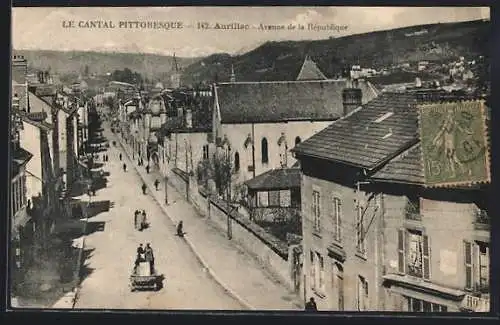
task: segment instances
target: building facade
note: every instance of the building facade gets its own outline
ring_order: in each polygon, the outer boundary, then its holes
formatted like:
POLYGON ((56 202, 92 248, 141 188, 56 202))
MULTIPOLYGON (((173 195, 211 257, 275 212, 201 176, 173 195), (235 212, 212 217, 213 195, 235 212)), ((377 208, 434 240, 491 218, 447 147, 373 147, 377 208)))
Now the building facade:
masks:
POLYGON ((242 82, 215 84, 214 89, 213 132, 215 144, 225 142, 231 149, 232 165, 240 167, 233 177, 232 184, 240 184, 272 169, 289 167, 296 162, 290 151, 295 145, 322 130, 337 119, 376 97, 378 93, 368 82, 360 81, 353 86, 349 80, 318 80, 282 82, 242 82))
POLYGON ((418 136, 416 107, 422 100, 416 93, 400 94, 385 93, 292 149, 302 164, 302 208, 305 291, 307 295, 317 297, 318 308, 325 310, 374 310, 423 312, 470 311, 489 310, 489 243, 487 203, 487 187, 430 189, 425 187, 421 162, 421 154, 418 136))

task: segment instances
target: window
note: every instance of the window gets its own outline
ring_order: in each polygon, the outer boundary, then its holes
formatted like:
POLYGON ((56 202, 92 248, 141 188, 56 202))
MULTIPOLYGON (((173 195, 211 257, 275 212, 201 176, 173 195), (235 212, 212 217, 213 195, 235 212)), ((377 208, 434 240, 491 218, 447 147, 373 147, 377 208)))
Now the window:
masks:
POLYGON ((298 135, 295 139, 295 145, 298 145, 301 141, 301 139, 298 135))
POLYGON ((411 196, 407 197, 407 202, 405 208, 405 218, 411 220, 421 220, 420 207, 420 198, 415 196, 411 196))
POLYGON ((470 242, 466 241, 464 244, 464 250, 465 272, 466 278, 465 289, 483 292, 489 292, 489 247, 487 243, 481 242, 470 242))
POLYGON ((408 302, 408 311, 411 312, 447 312, 447 306, 442 305, 425 301, 422 300, 409 297, 406 297, 406 298, 408 302))
POLYGON ((203 159, 206 160, 209 158, 209 147, 208 145, 204 145, 203 148, 203 159))
POLYGON ((280 192, 279 190, 280 206, 283 207, 290 207, 291 205, 291 194, 290 190, 281 190, 280 192))
POLYGON ((282 132, 280 137, 278 140, 279 151, 280 161, 280 166, 283 168, 287 166, 287 154, 288 148, 285 134, 286 133, 282 132))
POLYGON ((479 242, 478 241, 479 257, 479 287, 478 289, 482 292, 489 292, 489 248, 487 243, 479 242))
POLYGON ((341 241, 341 202, 339 198, 335 197, 333 199, 332 213, 333 213, 332 219, 333 225, 333 236, 334 240, 340 243, 341 241))
POLYGON ((337 301, 336 299, 337 306, 336 310, 340 311, 344 310, 344 281, 343 268, 340 263, 334 262, 332 266, 332 290, 337 296, 337 301))
POLYGON ((321 231, 320 212, 320 195, 319 191, 313 190, 312 199, 312 213, 314 220, 314 228, 313 228, 315 232, 319 232, 321 231))
POLYGON ((420 231, 412 230, 399 230, 398 239, 398 251, 399 259, 398 263, 399 273, 406 273, 412 276, 419 277, 425 279, 430 279, 430 255, 429 238, 420 231))
POLYGON ((315 280, 316 275, 315 268, 316 268, 315 261, 315 255, 313 251, 310 251, 310 283, 311 289, 315 290, 315 284, 316 278, 315 280))
POLYGON ((357 251, 362 254, 366 254, 366 242, 364 225, 363 218, 363 207, 359 206, 355 209, 357 209, 356 218, 356 229, 357 251))
POLYGON ((276 207, 280 206, 280 191, 269 191, 269 206, 276 207))
POLYGON ((322 295, 325 291, 325 276, 324 263, 324 259, 322 255, 320 253, 316 252, 317 260, 317 280, 317 285, 316 287, 322 295))
POLYGON ((269 197, 268 192, 258 192, 258 206, 261 207, 268 207, 269 203, 269 201, 268 203, 269 197))
POLYGON ((358 276, 357 291, 357 303, 358 311, 363 311, 367 310, 368 306, 368 284, 365 278, 361 276, 358 276))
POLYGON ((240 169, 240 157, 238 152, 236 152, 234 158, 234 166, 235 172, 238 172, 240 169))
POLYGON ((266 138, 263 138, 261 142, 261 161, 263 164, 267 164, 269 162, 268 151, 268 143, 266 138))

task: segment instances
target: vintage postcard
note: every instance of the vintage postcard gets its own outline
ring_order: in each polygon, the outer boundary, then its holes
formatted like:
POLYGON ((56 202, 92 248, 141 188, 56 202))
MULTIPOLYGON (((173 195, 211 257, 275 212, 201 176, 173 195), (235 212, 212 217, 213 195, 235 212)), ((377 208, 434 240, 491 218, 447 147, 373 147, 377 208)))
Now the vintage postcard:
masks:
POLYGON ((490 187, 490 88, 489 62, 490 9, 486 7, 42 7, 12 8, 11 104, 9 245, 10 303, 11 309, 196 310, 260 310, 356 312, 490 312, 490 221, 488 195, 490 187))

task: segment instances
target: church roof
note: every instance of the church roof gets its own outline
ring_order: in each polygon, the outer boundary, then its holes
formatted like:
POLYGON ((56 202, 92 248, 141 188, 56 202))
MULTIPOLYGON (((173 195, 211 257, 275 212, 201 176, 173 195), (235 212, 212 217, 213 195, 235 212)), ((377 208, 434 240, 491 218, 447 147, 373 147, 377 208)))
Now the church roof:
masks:
MULTIPOLYGON (((222 123, 266 123, 303 120, 321 120, 325 121, 338 119, 343 113, 343 107, 342 90, 349 86, 346 79, 338 80, 285 81, 218 83, 214 88, 215 100, 219 110, 222 123)), ((362 103, 366 103, 378 95, 376 89, 367 81, 359 81, 359 87, 362 91, 362 103)))
POLYGON ((318 67, 315 62, 311 60, 310 56, 306 56, 296 80, 324 80, 328 79, 326 77, 318 67))

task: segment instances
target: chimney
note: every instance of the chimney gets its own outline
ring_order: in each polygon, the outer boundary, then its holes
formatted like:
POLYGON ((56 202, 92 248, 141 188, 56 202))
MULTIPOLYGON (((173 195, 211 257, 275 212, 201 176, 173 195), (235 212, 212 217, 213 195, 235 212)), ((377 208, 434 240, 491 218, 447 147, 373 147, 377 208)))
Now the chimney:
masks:
POLYGON ((27 62, 24 56, 19 56, 15 55, 13 58, 12 63, 12 80, 16 81, 17 83, 24 84, 28 81, 26 80, 27 70, 27 62))
POLYGON ((343 114, 344 116, 355 110, 357 108, 362 105, 362 90, 358 88, 350 87, 344 89, 342 93, 343 105, 343 114))
POLYGON ((185 122, 186 124, 185 123, 186 128, 192 128, 192 113, 191 109, 187 109, 186 112, 185 118, 185 122))

